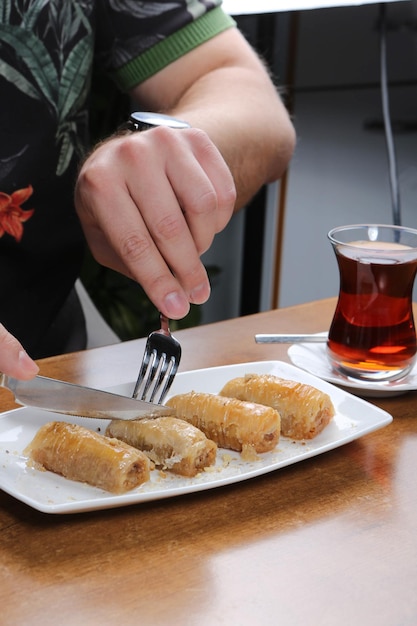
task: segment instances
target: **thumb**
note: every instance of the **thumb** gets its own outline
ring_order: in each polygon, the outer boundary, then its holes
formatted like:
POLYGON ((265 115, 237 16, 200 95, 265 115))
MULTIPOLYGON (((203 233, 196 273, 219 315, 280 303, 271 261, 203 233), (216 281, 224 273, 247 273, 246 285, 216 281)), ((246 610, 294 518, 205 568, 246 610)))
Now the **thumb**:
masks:
POLYGON ((4 326, 0 323, 0 372, 18 379, 24 380, 33 378, 39 370, 37 364, 31 359, 18 340, 14 336, 10 334, 4 326))

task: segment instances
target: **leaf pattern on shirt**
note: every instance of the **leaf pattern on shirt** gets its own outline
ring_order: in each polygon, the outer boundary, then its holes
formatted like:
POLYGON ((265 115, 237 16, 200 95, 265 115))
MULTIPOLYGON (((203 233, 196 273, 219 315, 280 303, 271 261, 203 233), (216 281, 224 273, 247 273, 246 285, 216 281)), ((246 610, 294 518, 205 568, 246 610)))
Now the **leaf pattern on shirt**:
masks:
POLYGON ((17 164, 19 160, 26 151, 28 146, 27 145, 17 152, 17 153, 10 155, 6 158, 0 158, 0 180, 8 176, 9 174, 14 168, 17 164))
POLYGON ((160 0, 160 2, 148 1, 144 0, 140 1, 136 0, 109 0, 109 5, 113 11, 118 12, 125 13, 133 17, 142 19, 147 18, 156 17, 170 11, 186 6, 192 16, 196 18, 205 12, 207 6, 216 6, 220 5, 220 0, 183 0, 171 1, 160 0))
POLYGON ((90 2, 76 2, 72 0, 22 0, 18 1, 4 0, 1 11, 2 21, 0 25, 0 75, 29 97, 43 103, 56 122, 56 143, 59 149, 59 155, 56 173, 61 176, 68 167, 74 154, 81 154, 82 149, 77 126, 83 120, 85 113, 81 113, 88 94, 93 51, 93 35, 86 14, 91 9, 90 2), (22 17, 19 24, 11 23, 11 7, 22 17), (53 43, 49 51, 44 42, 48 37, 53 43), (11 53, 18 62, 13 63, 9 62, 11 53))

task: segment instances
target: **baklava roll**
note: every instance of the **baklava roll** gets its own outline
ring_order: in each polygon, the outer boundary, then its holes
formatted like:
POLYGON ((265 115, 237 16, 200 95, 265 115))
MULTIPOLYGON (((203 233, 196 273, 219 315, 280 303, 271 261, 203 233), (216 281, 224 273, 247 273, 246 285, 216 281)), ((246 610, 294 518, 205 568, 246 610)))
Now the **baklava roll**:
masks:
POLYGON ((74 481, 84 482, 107 491, 118 494, 131 490, 149 480, 150 474, 150 461, 144 453, 116 439, 110 439, 79 425, 63 422, 49 422, 42 426, 24 452, 28 455, 32 463, 74 481))
POLYGON ((144 419, 133 421, 113 420, 106 429, 106 435, 119 439, 143 451, 157 466, 183 476, 192 477, 205 468, 215 464, 217 448, 215 443, 206 437, 202 431, 183 420, 169 416, 163 416, 152 419, 144 419))
POLYGON ((207 393, 190 392, 186 394, 180 394, 169 399, 166 404, 175 410, 176 416, 187 421, 203 431, 208 438, 214 440, 219 447, 235 450, 240 452, 249 447, 260 453, 272 450, 276 445, 279 439, 280 427, 280 417, 278 412, 270 407, 207 393))
POLYGON ((334 407, 329 395, 307 384, 284 379, 270 374, 249 374, 231 380, 220 390, 220 395, 263 404, 275 408, 281 415, 281 435, 298 440, 315 438, 331 420, 335 413, 334 407))

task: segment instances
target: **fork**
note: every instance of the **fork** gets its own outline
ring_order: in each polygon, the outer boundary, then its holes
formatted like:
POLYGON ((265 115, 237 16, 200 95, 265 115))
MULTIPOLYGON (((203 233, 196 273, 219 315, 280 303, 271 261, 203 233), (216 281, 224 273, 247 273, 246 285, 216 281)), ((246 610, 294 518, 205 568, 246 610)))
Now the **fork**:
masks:
POLYGON ((181 345, 171 334, 167 317, 160 313, 160 330, 154 331, 148 336, 142 361, 139 373, 132 397, 150 402, 161 404, 166 396, 172 384, 180 363, 181 355, 181 345))

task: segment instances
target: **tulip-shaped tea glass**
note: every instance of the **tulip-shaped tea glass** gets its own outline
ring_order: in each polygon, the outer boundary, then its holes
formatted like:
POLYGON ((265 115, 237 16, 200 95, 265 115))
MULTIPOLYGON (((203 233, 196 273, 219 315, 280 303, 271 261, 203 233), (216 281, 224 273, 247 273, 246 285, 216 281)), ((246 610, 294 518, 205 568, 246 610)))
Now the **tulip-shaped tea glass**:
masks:
POLYGON ((412 307, 412 291, 417 268, 417 230, 393 225, 361 224, 335 228, 328 233, 338 263, 340 278, 339 298, 328 336, 327 351, 333 367, 342 374, 364 381, 396 380, 406 375, 412 367, 416 356, 417 346, 412 307))

